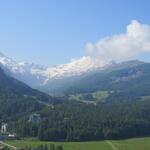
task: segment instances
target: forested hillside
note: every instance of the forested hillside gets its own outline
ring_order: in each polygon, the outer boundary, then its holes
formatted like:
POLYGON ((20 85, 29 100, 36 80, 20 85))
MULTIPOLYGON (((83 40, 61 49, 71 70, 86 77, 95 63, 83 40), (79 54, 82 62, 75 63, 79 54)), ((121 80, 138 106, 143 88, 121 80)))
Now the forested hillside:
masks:
POLYGON ((106 103, 100 103, 96 105, 87 104, 74 101, 66 101, 62 104, 55 105, 53 108, 49 107, 45 107, 40 113, 43 121, 36 123, 28 123, 28 117, 22 118, 17 122, 11 125, 16 132, 21 136, 31 136, 37 137, 41 140, 59 141, 62 140, 73 141, 109 139, 117 139, 133 137, 150 136, 150 99, 145 100, 139 100, 131 102, 131 101, 118 102, 106 103))
MULTIPOLYGON (((79 141, 111 139, 117 139, 133 137, 150 136, 150 107, 149 86, 150 64, 142 64, 127 69, 119 70, 114 70, 105 74, 98 75, 91 79, 91 81, 95 80, 95 87, 105 90, 96 92, 89 90, 90 86, 87 84, 90 83, 90 79, 83 84, 84 89, 88 89, 88 91, 81 91, 80 95, 73 94, 64 96, 60 99, 52 97, 32 89, 23 83, 10 77, 0 70, 0 78, 1 82, 0 89, 0 121, 7 122, 10 134, 16 132, 19 137, 37 137, 41 140, 62 141, 79 141), (35 113, 40 114, 41 119, 37 122, 29 122, 30 115, 35 113), (96 101, 96 103, 85 103, 86 100, 92 101, 96 101), (99 84, 98 80, 104 84, 99 84), (52 103, 56 105, 49 105, 52 103)), ((91 84, 92 89, 94 85, 91 84)))
POLYGON ((29 113, 37 111, 42 109, 45 105, 42 104, 42 102, 45 102, 50 103, 56 100, 57 102, 57 99, 53 97, 51 97, 43 93, 38 91, 31 88, 25 84, 5 74, 3 70, 0 67, 0 122, 5 121, 11 120, 15 120, 19 117, 26 113, 29 113))
POLYGON ((94 92, 101 91, 105 91, 107 92, 109 96, 108 95, 107 99, 112 100, 116 98, 117 96, 117 99, 135 99, 139 98, 143 96, 149 96, 150 94, 150 65, 149 63, 144 63, 136 61, 130 61, 132 62, 128 62, 121 64, 115 65, 104 70, 98 71, 93 72, 82 76, 70 79, 51 81, 52 86, 51 91, 52 89, 54 90, 49 93, 62 94, 67 95, 86 94, 90 94, 94 92), (56 82, 56 87, 55 85, 56 82))

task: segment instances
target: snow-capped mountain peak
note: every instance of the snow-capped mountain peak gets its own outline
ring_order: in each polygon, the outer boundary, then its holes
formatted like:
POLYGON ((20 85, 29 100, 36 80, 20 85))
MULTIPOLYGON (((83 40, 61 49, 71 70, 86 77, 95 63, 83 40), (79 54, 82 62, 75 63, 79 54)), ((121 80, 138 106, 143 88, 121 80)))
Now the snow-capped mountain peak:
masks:
POLYGON ((58 65, 53 67, 46 67, 32 63, 24 62, 19 62, 19 63, 7 57, 1 53, 0 54, 0 63, 4 70, 8 71, 7 72, 11 73, 12 76, 28 84, 33 87, 42 86, 40 85, 46 84, 49 80, 61 78, 65 77, 78 76, 86 72, 99 68, 100 68, 107 64, 105 64, 99 61, 94 60, 89 56, 84 56, 78 59, 72 59, 69 63, 65 64, 58 65))
POLYGON ((62 64, 55 67, 48 67, 45 71, 46 77, 47 75, 49 79, 53 78, 57 78, 67 76, 72 76, 81 75, 83 73, 91 70, 102 66, 102 64, 100 65, 101 64, 97 64, 91 59, 92 58, 88 56, 84 56, 79 59, 75 59, 71 60, 71 62, 66 64, 62 64))

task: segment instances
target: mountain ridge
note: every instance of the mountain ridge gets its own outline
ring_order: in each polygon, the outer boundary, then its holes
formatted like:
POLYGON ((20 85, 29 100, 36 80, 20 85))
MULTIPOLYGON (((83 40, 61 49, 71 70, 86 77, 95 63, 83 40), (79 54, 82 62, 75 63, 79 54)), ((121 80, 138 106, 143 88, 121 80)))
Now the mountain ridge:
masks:
POLYGON ((72 94, 72 93, 76 94, 85 92, 95 92, 99 90, 106 90, 107 92, 106 86, 109 90, 111 88, 106 85, 110 85, 114 87, 118 84, 122 86, 123 85, 122 81, 126 81, 127 84, 129 79, 133 80, 137 77, 143 76, 142 72, 140 71, 135 71, 138 66, 149 64, 145 62, 137 60, 132 60, 124 62, 118 62, 120 63, 112 62, 108 63, 103 66, 99 67, 101 66, 92 62, 91 58, 87 57, 83 57, 82 59, 76 61, 72 61, 72 62, 68 64, 60 65, 53 67, 45 67, 31 63, 28 63, 24 62, 18 63, 15 61, 7 57, 2 54, 0 54, 0 62, 2 67, 5 71, 5 73, 25 83, 34 88, 51 95, 58 95, 60 96, 66 94, 72 94), (126 76, 115 77, 115 75, 124 73, 126 76), (87 60, 89 63, 85 63, 87 60), (101 86, 99 85, 103 85, 103 87, 101 86), (113 82, 111 81, 114 80, 113 82))
POLYGON ((36 87, 44 85, 50 80, 53 79, 59 79, 64 77, 79 76, 82 74, 98 68, 102 68, 103 66, 103 64, 96 63, 96 62, 91 59, 92 58, 88 56, 84 56, 79 59, 73 60, 70 63, 64 64, 59 65, 51 67, 47 67, 31 63, 23 62, 19 62, 19 63, 8 57, 7 57, 1 53, 0 56, 0 63, 2 68, 12 76, 26 83, 32 87, 36 88, 36 87))

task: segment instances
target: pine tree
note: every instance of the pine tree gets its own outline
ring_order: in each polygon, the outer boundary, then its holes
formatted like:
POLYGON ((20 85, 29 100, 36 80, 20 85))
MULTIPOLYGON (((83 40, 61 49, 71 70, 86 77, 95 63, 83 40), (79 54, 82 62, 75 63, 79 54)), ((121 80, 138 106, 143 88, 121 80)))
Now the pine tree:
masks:
POLYGON ((62 145, 57 145, 56 148, 56 150, 63 150, 63 149, 62 145))
POLYGON ((50 144, 50 150, 55 150, 55 145, 54 144, 50 144))
POLYGON ((48 147, 45 143, 44 150, 48 150, 48 147))

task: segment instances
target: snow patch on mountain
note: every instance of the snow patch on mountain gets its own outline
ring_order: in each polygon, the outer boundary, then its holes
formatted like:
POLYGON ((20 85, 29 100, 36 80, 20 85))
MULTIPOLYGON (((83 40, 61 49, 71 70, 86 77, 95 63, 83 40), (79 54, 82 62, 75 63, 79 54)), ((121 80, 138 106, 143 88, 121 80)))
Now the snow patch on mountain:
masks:
POLYGON ((46 84, 49 80, 61 78, 65 77, 78 76, 84 73, 98 68, 102 68, 105 64, 106 65, 105 63, 99 60, 95 60, 93 59, 89 56, 84 56, 78 59, 72 59, 69 63, 65 64, 58 65, 53 67, 46 67, 38 65, 31 63, 23 62, 19 62, 19 63, 10 58, 7 57, 1 53, 0 54, 0 64, 2 65, 3 69, 9 71, 12 75, 14 77, 28 84, 33 87, 41 86, 42 85, 46 84))
POLYGON ((101 63, 100 65, 100 63, 96 63, 96 61, 95 61, 89 56, 84 56, 79 59, 74 59, 70 61, 72 62, 65 64, 59 65, 55 67, 49 67, 45 70, 45 74, 48 78, 49 79, 44 82, 46 82, 50 79, 54 78, 67 77, 74 76, 78 76, 88 71, 90 71, 97 68, 101 67, 105 64, 101 63))

